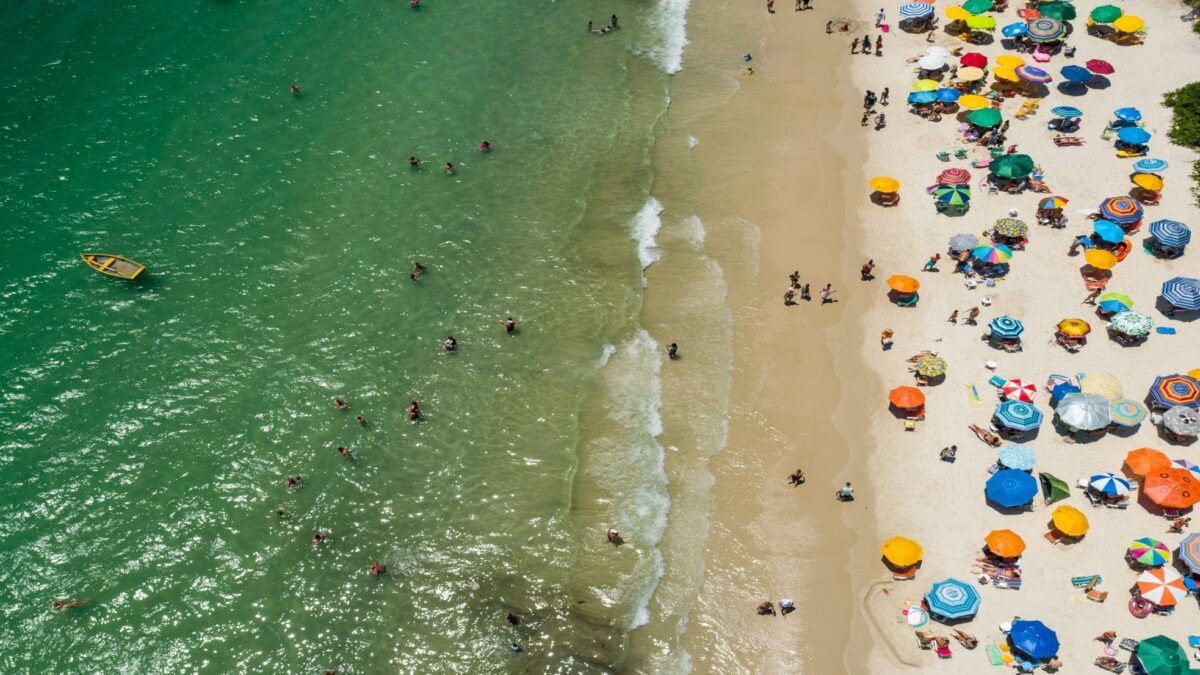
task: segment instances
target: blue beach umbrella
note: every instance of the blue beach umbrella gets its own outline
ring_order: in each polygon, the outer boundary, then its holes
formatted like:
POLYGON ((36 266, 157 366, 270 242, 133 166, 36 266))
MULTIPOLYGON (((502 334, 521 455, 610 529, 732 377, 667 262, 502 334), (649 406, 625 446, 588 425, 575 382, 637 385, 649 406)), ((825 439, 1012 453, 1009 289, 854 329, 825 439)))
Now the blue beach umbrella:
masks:
POLYGON ((1136 172, 1147 173, 1160 173, 1169 167, 1169 163, 1164 160, 1156 158, 1144 158, 1134 162, 1133 167, 1136 172))
POLYGON ((1114 116, 1119 120, 1126 122, 1134 123, 1142 119, 1142 113, 1137 108, 1129 107, 1125 107, 1114 110, 1114 116))
POLYGON ((1100 301, 1098 304, 1099 308, 1104 312, 1111 314, 1118 314, 1130 310, 1130 307, 1118 300, 1110 299, 1111 300, 1100 301))
POLYGON ((1009 640, 1013 648, 1030 658, 1035 660, 1048 659, 1057 655, 1060 648, 1060 644, 1056 633, 1040 621, 1019 620, 1014 622, 1009 634, 1009 640))
POLYGON ((1015 23, 1011 23, 1002 27, 1001 32, 1005 37, 1014 38, 1025 34, 1029 31, 1025 22, 1017 22, 1015 23))
POLYGON ((1107 220, 1100 219, 1094 222, 1094 233, 1104 241, 1113 244, 1120 243, 1125 239, 1125 231, 1117 224, 1107 220))
POLYGON ((1058 106, 1051 109, 1051 113, 1057 116, 1067 118, 1078 118, 1083 116, 1083 111, 1077 108, 1070 106, 1058 106))
POLYGON ((1184 277, 1175 277, 1164 283, 1161 290, 1162 297, 1169 303, 1178 309, 1191 310, 1200 309, 1200 280, 1184 277))
POLYGON ((932 14, 934 10, 933 5, 925 3, 916 2, 903 4, 899 8, 899 15, 906 18, 919 18, 928 16, 932 14))
POLYGON ((1060 400, 1069 394, 1082 392, 1081 391, 1080 387, 1076 385, 1066 382, 1058 384, 1051 390, 1051 398, 1056 401, 1060 400))
POLYGON ((969 186, 965 185, 940 185, 935 189, 934 194, 936 201, 951 205, 961 206, 966 204, 970 201, 971 195, 969 186))
POLYGON ((1003 507, 1012 508, 1026 505, 1032 502, 1039 490, 1038 481, 1027 472, 1011 469, 996 471, 986 483, 985 492, 987 499, 1003 507))
POLYGON ((981 596, 974 586, 958 579, 950 578, 933 584, 930 590, 925 596, 931 615, 935 618, 952 620, 965 618, 974 616, 978 612, 981 602, 981 596))
POLYGON ((939 88, 934 92, 938 101, 949 103, 954 103, 960 98, 961 94, 959 90, 952 88, 939 88))
POLYGON ((1032 449, 1022 445, 1012 444, 1004 447, 1000 450, 998 458, 999 463, 1010 469, 1025 471, 1032 470, 1036 462, 1036 454, 1032 449))
POLYGON ((1069 81, 1079 83, 1085 83, 1091 81, 1095 75, 1092 72, 1081 66, 1073 65, 1068 65, 1059 70, 1062 77, 1069 81))
POLYGON ((1149 224, 1149 233, 1163 245, 1176 248, 1186 246, 1190 241, 1191 234, 1189 228, 1181 222, 1169 220, 1159 220, 1149 224))
POLYGON ((993 335, 999 338, 1015 338, 1021 335, 1024 330, 1023 324, 1018 320, 1007 315, 1003 315, 993 319, 988 325, 989 329, 993 335))
POLYGON ((908 103, 920 105, 925 104, 932 103, 937 100, 937 95, 931 91, 925 91, 923 92, 913 92, 908 95, 907 99, 908 103))
POLYGON ((1112 496, 1121 496, 1129 493, 1131 485, 1126 479, 1111 472, 1106 472, 1090 476, 1088 480, 1088 486, 1092 489, 1105 495, 1112 496))
POLYGON ((1139 127, 1124 127, 1118 130, 1117 137, 1123 142, 1131 144, 1143 144, 1149 141, 1151 137, 1150 133, 1139 127))
MULTIPOLYGON (((1019 431, 1028 431, 1039 427, 1043 421, 1044 417, 1043 413, 1031 404, 1015 400, 1008 400, 999 404, 994 412, 994 416, 999 424, 1007 428, 1019 431)), ((1006 463, 1011 468, 1023 468, 1006 463)))

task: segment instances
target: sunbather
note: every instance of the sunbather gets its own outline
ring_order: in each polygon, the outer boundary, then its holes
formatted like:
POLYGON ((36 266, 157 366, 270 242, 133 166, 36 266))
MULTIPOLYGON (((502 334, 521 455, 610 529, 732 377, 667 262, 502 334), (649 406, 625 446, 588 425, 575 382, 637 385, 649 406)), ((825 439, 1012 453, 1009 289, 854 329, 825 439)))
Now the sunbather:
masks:
POLYGON ((972 424, 969 427, 975 434, 982 441, 993 447, 999 447, 1002 442, 1000 438, 997 435, 990 432, 977 425, 972 424))
POLYGON ((954 636, 965 649, 972 649, 976 648, 978 641, 974 636, 957 629, 953 629, 952 632, 954 636))
POLYGON ((924 649, 929 649, 934 641, 935 639, 930 631, 924 631, 916 630, 915 634, 919 642, 919 646, 924 649))
POLYGON ((1107 645, 1111 645, 1112 642, 1116 640, 1118 634, 1114 631, 1107 631, 1094 638, 1094 641, 1099 641, 1107 645))
POLYGON ((1190 522, 1190 517, 1181 517, 1172 522, 1169 528, 1169 533, 1180 533, 1187 527, 1190 522))

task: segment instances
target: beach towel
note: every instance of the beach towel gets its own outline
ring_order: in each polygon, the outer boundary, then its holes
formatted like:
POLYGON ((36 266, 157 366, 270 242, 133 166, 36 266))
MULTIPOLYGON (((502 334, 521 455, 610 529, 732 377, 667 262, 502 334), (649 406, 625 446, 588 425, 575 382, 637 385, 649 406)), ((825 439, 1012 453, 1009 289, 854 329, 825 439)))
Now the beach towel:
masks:
POLYGON ((989 663, 993 666, 1003 666, 1003 658, 1000 650, 998 646, 994 644, 988 644, 986 650, 989 663))
POLYGON ((967 394, 972 407, 983 407, 983 402, 978 391, 975 383, 969 383, 963 386, 967 390, 967 394))
POLYGON ((988 383, 995 387, 1000 388, 1004 386, 1007 381, 1006 379, 997 375, 993 375, 993 376, 989 378, 988 383))
POLYGON ((1157 334, 1168 335, 1172 335, 1176 334, 1176 329, 1172 327, 1160 326, 1155 329, 1157 334))

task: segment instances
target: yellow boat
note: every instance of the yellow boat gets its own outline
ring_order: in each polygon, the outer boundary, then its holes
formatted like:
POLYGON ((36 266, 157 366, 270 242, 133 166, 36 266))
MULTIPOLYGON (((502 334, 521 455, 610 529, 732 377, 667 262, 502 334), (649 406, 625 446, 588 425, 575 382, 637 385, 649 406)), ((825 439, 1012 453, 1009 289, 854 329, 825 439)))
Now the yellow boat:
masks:
POLYGON ((106 275, 118 278, 132 280, 136 279, 145 269, 143 265, 124 257, 111 254, 93 253, 82 253, 81 258, 92 268, 96 271, 106 275))

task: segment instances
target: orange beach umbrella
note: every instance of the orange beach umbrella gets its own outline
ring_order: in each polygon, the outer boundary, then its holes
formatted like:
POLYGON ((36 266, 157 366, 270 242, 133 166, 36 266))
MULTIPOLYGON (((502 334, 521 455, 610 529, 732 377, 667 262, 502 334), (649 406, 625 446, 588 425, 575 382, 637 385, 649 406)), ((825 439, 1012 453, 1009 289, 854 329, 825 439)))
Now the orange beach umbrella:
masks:
POLYGON ((895 536, 884 542, 881 549, 883 556, 887 561, 898 567, 909 567, 921 561, 924 551, 918 542, 901 536, 895 536))
POLYGON ((889 394, 889 402, 898 408, 905 409, 911 409, 918 408, 924 405, 925 401, 924 395, 919 389, 909 386, 901 386, 892 390, 889 394))
POLYGON ((1027 546, 1022 538, 1009 529, 991 531, 985 538, 985 542, 989 550, 1000 557, 1009 558, 1021 555, 1027 546))
POLYGON ((1129 452, 1126 456, 1124 464, 1134 476, 1145 476, 1157 470, 1168 468, 1172 465, 1170 458, 1159 450, 1147 447, 1143 447, 1129 452))
POLYGON ((916 293, 920 286, 919 281, 912 277, 904 275, 892 275, 887 281, 888 287, 899 293, 906 294, 916 293))
POLYGON ((1178 509, 1190 508, 1200 501, 1200 479, 1189 470, 1177 467, 1169 467, 1149 472, 1144 478, 1142 492, 1154 503, 1165 508, 1178 509))

